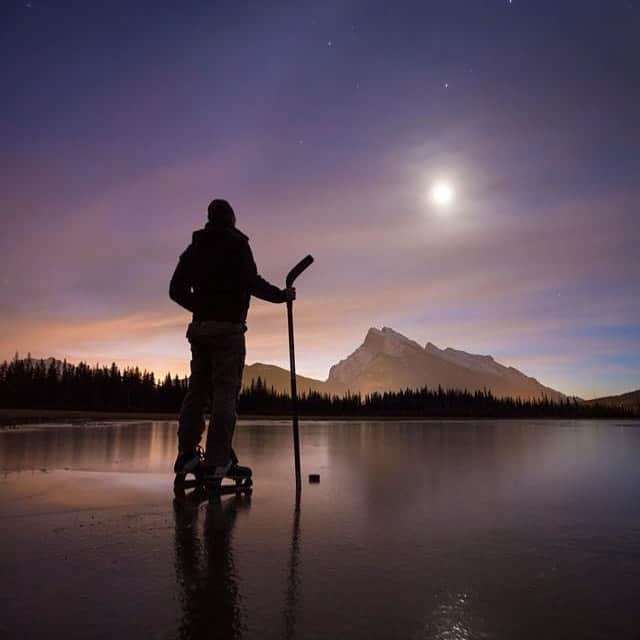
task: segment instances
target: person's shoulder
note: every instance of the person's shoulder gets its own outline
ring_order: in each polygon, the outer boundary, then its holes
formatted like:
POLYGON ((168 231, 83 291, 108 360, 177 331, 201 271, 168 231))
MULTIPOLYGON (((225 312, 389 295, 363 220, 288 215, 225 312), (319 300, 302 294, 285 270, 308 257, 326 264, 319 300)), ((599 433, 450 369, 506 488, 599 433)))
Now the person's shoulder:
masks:
POLYGON ((244 255, 250 253, 249 239, 247 235, 235 228, 228 228, 225 241, 226 246, 234 253, 244 255))
POLYGON ((237 241, 248 244, 249 242, 249 237, 237 228, 234 227, 229 229, 229 230, 232 235, 236 240, 237 241))
POLYGON ((196 246, 203 243, 207 241, 207 236, 209 235, 205 229, 198 229, 192 232, 192 241, 191 246, 196 246))

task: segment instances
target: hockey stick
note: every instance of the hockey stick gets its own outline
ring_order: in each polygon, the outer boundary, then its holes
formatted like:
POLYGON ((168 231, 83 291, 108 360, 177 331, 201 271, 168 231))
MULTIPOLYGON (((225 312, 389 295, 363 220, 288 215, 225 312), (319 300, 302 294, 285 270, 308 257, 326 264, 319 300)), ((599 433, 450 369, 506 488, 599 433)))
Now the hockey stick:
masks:
MULTIPOLYGON (((294 331, 293 318, 293 301, 288 299, 287 304, 288 328, 291 382, 291 390, 293 429, 294 451, 296 486, 296 492, 299 497, 301 490, 300 444, 299 440, 298 407, 296 378, 295 363, 294 331)), ((291 287, 298 276, 314 262, 312 255, 308 255, 290 270, 286 278, 286 284, 287 288, 291 287)))

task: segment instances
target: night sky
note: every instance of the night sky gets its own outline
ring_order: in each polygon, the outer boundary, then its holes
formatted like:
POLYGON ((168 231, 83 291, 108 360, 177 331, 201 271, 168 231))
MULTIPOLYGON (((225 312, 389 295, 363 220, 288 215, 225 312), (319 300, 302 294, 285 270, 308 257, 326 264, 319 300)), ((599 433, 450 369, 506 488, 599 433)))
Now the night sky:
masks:
MULTIPOLYGON (((227 197, 236 210, 239 227, 249 235, 261 274, 279 284, 296 260, 311 252, 317 263, 299 280, 296 308, 299 373, 325 378, 331 365, 358 346, 370 326, 389 326, 420 342, 490 354, 564 392, 589 397, 640 388, 640 230, 640 2, 620 0, 528 0, 384 2, 373 1, 65 2, 3 2, 0 10, 1 166, 0 360, 19 353, 104 363, 141 364, 161 374, 188 370, 188 346, 184 337, 188 315, 168 299, 168 282, 179 255, 205 218, 210 198, 227 197), (448 207, 433 203, 429 190, 444 180, 456 193, 448 207)), ((249 317, 248 360, 287 365, 285 307, 254 301, 249 317)))

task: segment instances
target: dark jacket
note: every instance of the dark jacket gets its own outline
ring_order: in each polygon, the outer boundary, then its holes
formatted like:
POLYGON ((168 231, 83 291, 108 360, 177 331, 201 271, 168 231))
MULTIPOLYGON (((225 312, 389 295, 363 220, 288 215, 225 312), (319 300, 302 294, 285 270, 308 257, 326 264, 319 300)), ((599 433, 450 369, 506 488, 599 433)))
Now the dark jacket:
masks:
POLYGON ((285 301, 284 291, 266 281, 258 274, 247 236, 233 227, 224 227, 208 223, 204 228, 193 233, 192 242, 182 254, 171 280, 169 292, 170 298, 193 314, 193 321, 214 320, 245 323, 251 295, 271 302, 280 303, 285 301))

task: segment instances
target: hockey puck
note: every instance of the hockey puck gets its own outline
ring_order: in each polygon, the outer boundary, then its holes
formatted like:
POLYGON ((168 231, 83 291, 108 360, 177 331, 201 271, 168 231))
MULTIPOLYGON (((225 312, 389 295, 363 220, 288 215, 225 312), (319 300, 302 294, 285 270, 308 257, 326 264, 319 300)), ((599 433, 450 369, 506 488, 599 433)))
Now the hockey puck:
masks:
POLYGON ((309 474, 309 483, 319 483, 320 481, 320 474, 309 474))

